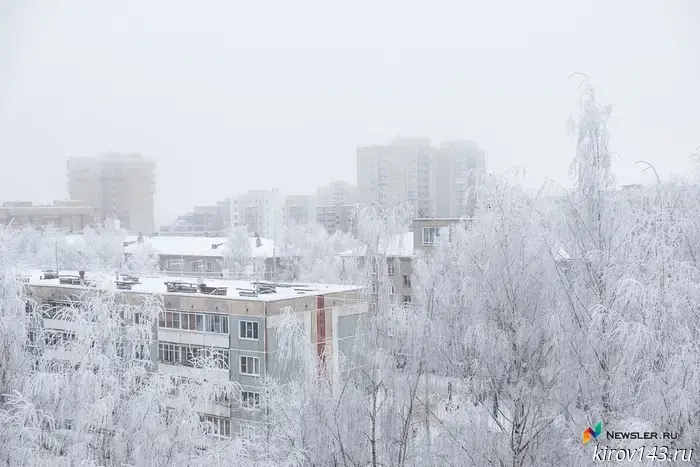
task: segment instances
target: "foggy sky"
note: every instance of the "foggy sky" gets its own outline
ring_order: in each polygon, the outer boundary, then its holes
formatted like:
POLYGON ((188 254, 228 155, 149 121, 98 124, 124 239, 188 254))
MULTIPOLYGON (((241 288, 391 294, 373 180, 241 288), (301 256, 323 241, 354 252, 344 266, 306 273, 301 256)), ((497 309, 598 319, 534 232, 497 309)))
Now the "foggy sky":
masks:
POLYGON ((212 204, 218 199, 250 189, 278 187, 286 193, 313 193, 316 186, 338 178, 356 183, 356 145, 384 144, 396 136, 430 137, 436 143, 448 139, 475 139, 487 152, 487 167, 498 172, 516 164, 527 167, 529 185, 540 185, 548 176, 565 185, 574 144, 567 131, 567 119, 577 108, 577 80, 566 80, 572 72, 585 72, 596 86, 601 99, 613 105, 610 146, 619 153, 613 164, 620 183, 652 180, 633 163, 641 158, 652 162, 663 175, 685 170, 690 154, 700 143, 700 4, 694 0, 633 0, 423 1, 398 0, 308 1, 58 1, 2 0, 0 12, 0 199, 46 202, 67 197, 65 159, 111 151, 138 152, 157 160, 156 226, 199 204, 212 204))

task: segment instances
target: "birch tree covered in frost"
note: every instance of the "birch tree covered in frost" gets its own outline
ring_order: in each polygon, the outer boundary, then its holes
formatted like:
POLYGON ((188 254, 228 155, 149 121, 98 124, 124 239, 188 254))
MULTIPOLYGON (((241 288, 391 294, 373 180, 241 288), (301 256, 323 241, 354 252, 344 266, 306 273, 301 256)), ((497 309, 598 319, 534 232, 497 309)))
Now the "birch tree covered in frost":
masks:
POLYGON ((492 177, 493 189, 481 196, 475 221, 465 225, 456 225, 440 234, 434 254, 418 262, 416 275, 417 289, 416 306, 430 310, 431 340, 429 354, 434 355, 434 371, 441 376, 443 389, 435 392, 444 397, 442 406, 436 406, 432 453, 448 465, 481 465, 518 466, 561 465, 559 447, 550 442, 561 435, 556 404, 561 380, 562 367, 557 357, 555 320, 557 297, 548 280, 554 273, 554 262, 542 254, 546 239, 542 214, 537 210, 533 199, 503 178, 492 177))
MULTIPOLYGON (((580 114, 576 120, 577 150, 572 169, 576 182, 575 190, 560 213, 559 240, 571 258, 565 270, 558 269, 562 307, 565 312, 560 314, 562 360, 569 368, 560 398, 572 439, 578 438, 581 428, 602 419, 612 429, 640 431, 670 431, 685 434, 677 443, 679 447, 691 445, 697 437, 698 396, 697 389, 699 349, 697 345, 700 325, 697 303, 699 279, 697 263, 688 260, 692 255, 690 245, 697 216, 676 202, 678 198, 659 181, 656 188, 633 196, 616 190, 611 172, 606 123, 611 110, 597 103, 593 90, 586 84, 582 97, 580 114)), ((586 465, 573 448, 569 465, 586 465)), ((552 255, 555 249, 551 243, 548 248, 552 255)))

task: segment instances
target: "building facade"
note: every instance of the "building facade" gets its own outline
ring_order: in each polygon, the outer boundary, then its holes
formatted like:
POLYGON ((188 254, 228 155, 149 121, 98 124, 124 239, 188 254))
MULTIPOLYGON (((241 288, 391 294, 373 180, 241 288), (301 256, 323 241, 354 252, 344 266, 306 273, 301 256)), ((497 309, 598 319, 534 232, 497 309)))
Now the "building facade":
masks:
POLYGON ((178 217, 177 220, 170 225, 161 227, 160 232, 168 234, 176 234, 180 233, 195 234, 199 233, 212 235, 219 234, 224 234, 226 231, 228 217, 223 204, 218 204, 211 206, 194 206, 193 211, 178 217))
POLYGON ((353 210, 355 205, 340 204, 336 205, 330 204, 332 205, 318 205, 316 213, 316 222, 326 230, 330 234, 337 232, 344 232, 348 233, 353 231, 354 226, 353 221, 353 210))
POLYGON ((41 228, 50 227, 69 232, 79 232, 88 227, 94 227, 98 223, 94 208, 77 201, 54 201, 53 205, 34 205, 30 202, 5 202, 0 209, 0 225, 16 227, 28 227, 41 228))
POLYGON ((284 222, 287 224, 305 225, 316 224, 317 197, 314 195, 289 195, 285 197, 284 208, 284 222))
POLYGON ((246 194, 232 197, 229 200, 229 206, 230 212, 229 217, 231 226, 245 226, 250 234, 257 234, 262 237, 273 238, 277 235, 281 235, 282 222, 283 216, 283 197, 277 188, 270 190, 250 190, 246 194))
POLYGON ((385 209, 408 203, 412 205, 417 215, 422 217, 433 216, 436 210, 435 197, 434 156, 435 150, 428 139, 418 138, 395 138, 389 146, 378 146, 360 147, 357 151, 358 202, 369 205, 378 205, 385 209))
POLYGON ((352 185, 344 181, 335 181, 323 186, 317 188, 317 200, 319 206, 338 205, 354 205, 357 201, 357 186, 352 185))
POLYGON ((71 158, 67 161, 68 175, 68 190, 70 199, 80 201, 94 208, 99 220, 117 219, 121 227, 133 233, 151 234, 155 231, 154 214, 155 172, 155 162, 138 154, 125 154, 109 153, 94 157, 71 158))
POLYGON ((471 217, 474 213, 476 198, 472 190, 477 184, 477 171, 485 169, 485 155, 475 142, 467 141, 454 141, 442 143, 435 153, 435 183, 436 217, 447 218, 471 217))
MULTIPOLYGON (((265 420, 264 402, 260 387, 265 376, 270 375, 283 382, 289 377, 285 366, 278 360, 276 330, 280 323, 283 309, 289 306, 301 321, 307 338, 318 355, 330 355, 326 362, 330 371, 338 370, 340 354, 347 352, 356 333, 359 317, 366 313, 367 307, 360 299, 360 288, 351 286, 270 284, 230 281, 199 283, 173 282, 167 278, 130 279, 128 290, 116 290, 117 300, 136 305, 156 294, 164 306, 154 327, 154 336, 150 350, 149 369, 181 378, 203 378, 205 370, 207 378, 240 383, 241 397, 237 403, 223 399, 197 409, 205 419, 214 423, 223 437, 264 426, 265 420), (216 356, 217 369, 203 369, 196 366, 195 359, 204 353, 216 356)), ((41 324, 44 328, 70 332, 74 323, 56 318, 56 313, 65 307, 80 306, 79 298, 90 285, 91 275, 85 274, 79 279, 59 277, 47 279, 34 273, 25 287, 28 302, 42 310, 44 318, 41 324)), ((105 277, 95 278, 94 283, 104 283, 105 277)))
POLYGON ((428 139, 420 139, 397 138, 388 146, 358 147, 357 155, 358 198, 360 202, 370 205, 376 204, 384 208, 392 208, 405 203, 410 203, 414 209, 414 215, 418 217, 467 217, 472 216, 476 200, 474 192, 469 189, 476 186, 478 169, 485 170, 485 154, 476 143, 469 141, 458 141, 446 142, 437 147, 433 147, 428 139))

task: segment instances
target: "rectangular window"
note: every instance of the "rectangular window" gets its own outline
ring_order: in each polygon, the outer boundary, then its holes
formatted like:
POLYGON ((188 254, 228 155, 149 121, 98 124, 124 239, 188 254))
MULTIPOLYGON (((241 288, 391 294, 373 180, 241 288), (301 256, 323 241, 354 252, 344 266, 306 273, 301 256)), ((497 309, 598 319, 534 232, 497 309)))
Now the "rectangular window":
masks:
POLYGON ((410 276, 406 275, 403 275, 403 283, 404 287, 411 287, 411 280, 410 276))
POLYGON ((260 430, 258 426, 252 422, 244 421, 240 421, 240 435, 242 438, 251 439, 259 435, 260 430))
POLYGON ((231 423, 230 419, 225 418, 215 417, 207 415, 204 419, 204 421, 213 425, 215 435, 223 437, 231 437, 231 423))
POLYGON ((166 363, 181 363, 181 348, 178 344, 160 343, 158 345, 159 361, 166 363))
POLYGON ((167 259, 165 263, 166 270, 178 270, 182 268, 183 264, 182 260, 178 259, 167 259))
POLYGON ((392 276, 395 275, 395 266, 392 261, 387 264, 387 269, 388 275, 392 276))
POLYGON ((258 357, 240 356, 240 374, 244 375, 259 376, 260 374, 260 360, 258 357))
POLYGON ((425 246, 433 246, 437 237, 439 236, 439 228, 435 227, 424 227, 422 230, 422 244, 425 246))
POLYGON ((241 391, 241 407, 249 409, 258 409, 260 405, 260 394, 255 392, 247 391, 241 391))
POLYGON ((412 301, 412 297, 409 295, 404 295, 403 298, 403 303, 411 303, 412 301))
POLYGON ((242 339, 259 340, 259 323, 256 321, 243 321, 243 320, 239 322, 239 338, 242 339))
POLYGON ((196 314, 190 313, 181 313, 181 326, 183 330, 190 330, 194 331, 198 329, 196 329, 196 314))
POLYGON ((174 329, 180 329, 180 313, 178 312, 166 311, 161 313, 159 317, 159 327, 163 328, 174 329))
POLYGON ((228 334, 228 316, 220 315, 205 315, 205 331, 207 332, 223 334, 228 334))

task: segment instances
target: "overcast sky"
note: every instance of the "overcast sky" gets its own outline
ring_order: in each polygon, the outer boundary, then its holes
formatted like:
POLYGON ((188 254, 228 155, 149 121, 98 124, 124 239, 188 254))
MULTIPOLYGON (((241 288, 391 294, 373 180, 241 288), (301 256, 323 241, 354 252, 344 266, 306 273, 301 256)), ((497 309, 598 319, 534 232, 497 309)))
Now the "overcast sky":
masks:
POLYGON ((687 168, 689 154, 700 144, 700 3, 696 0, 527 0, 428 0, 166 1, 60 1, 0 0, 0 199, 42 202, 66 198, 66 158, 110 151, 138 152, 157 160, 156 220, 158 225, 198 204, 208 204, 248 189, 278 187, 286 193, 313 193, 316 186, 337 178, 356 182, 356 145, 384 144, 396 135, 428 137, 437 143, 447 139, 474 139, 486 150, 488 169, 500 171, 516 164, 527 167, 529 184, 538 185, 548 177, 566 185, 574 144, 567 131, 567 119, 577 108, 577 80, 566 80, 574 71, 588 74, 603 101, 612 104, 611 145, 619 154, 614 165, 619 182, 646 181, 634 160, 649 159, 664 176, 687 168))

